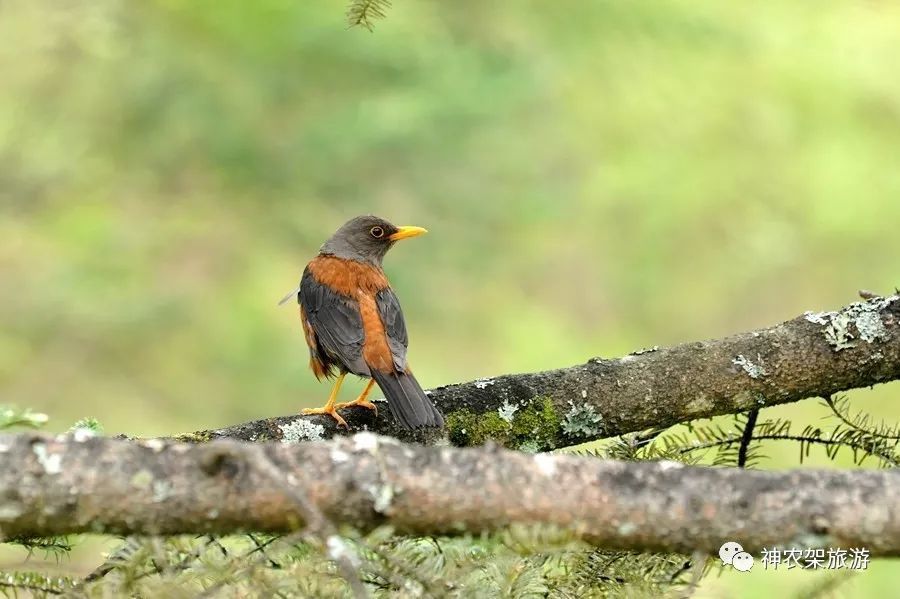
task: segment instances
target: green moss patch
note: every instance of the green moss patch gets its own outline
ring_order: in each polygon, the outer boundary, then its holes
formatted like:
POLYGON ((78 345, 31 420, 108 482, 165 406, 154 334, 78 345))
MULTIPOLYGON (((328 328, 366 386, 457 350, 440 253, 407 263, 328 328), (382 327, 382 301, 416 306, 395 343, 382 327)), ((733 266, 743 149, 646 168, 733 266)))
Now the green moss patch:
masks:
POLYGON ((521 449, 531 451, 542 451, 555 448, 561 426, 559 418, 553 405, 549 398, 535 398, 525 407, 520 407, 509 416, 510 410, 503 414, 498 411, 478 414, 466 409, 455 410, 446 416, 446 420, 451 443, 458 446, 470 446, 484 444, 488 439, 511 449, 521 449))

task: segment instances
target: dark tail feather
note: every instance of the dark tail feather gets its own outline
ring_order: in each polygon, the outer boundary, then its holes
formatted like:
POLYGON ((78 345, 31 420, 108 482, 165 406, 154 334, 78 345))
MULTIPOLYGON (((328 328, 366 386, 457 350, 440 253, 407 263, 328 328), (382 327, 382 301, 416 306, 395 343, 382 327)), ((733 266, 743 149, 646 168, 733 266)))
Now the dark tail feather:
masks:
POLYGON ((382 373, 373 368, 372 374, 386 398, 389 407, 396 421, 405 428, 410 430, 425 427, 440 427, 444 425, 443 417, 437 410, 422 389, 413 375, 408 372, 402 372, 382 373))

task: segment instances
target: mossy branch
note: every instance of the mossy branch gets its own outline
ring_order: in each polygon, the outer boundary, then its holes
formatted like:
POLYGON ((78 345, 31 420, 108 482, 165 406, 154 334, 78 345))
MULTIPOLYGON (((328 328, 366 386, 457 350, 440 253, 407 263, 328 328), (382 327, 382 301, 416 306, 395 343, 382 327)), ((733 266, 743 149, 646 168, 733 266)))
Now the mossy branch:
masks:
POLYGON ((339 429, 330 417, 298 415, 264 419, 224 428, 179 435, 176 439, 191 442, 228 438, 252 441, 275 440, 318 440, 365 429, 409 441, 432 443, 448 438, 455 446, 477 445, 489 440, 511 448, 539 451, 724 414, 730 414, 832 394, 900 378, 900 296, 872 297, 832 312, 806 313, 780 325, 719 339, 640 351, 615 359, 593 358, 584 364, 551 371, 501 376, 437 388, 428 393, 446 417, 447 429, 411 433, 396 427, 386 406, 375 413, 363 408, 347 408, 343 413, 351 429, 339 429))

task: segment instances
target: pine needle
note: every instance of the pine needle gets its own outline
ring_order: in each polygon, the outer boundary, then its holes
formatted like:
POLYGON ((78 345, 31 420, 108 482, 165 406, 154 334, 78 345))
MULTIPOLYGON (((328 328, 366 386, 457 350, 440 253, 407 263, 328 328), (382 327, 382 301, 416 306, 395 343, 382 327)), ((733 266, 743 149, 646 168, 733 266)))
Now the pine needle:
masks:
POLYGON ((373 31, 374 21, 379 19, 383 19, 391 5, 390 0, 351 0, 347 13, 348 22, 351 27, 360 26, 364 27, 370 31, 373 31))

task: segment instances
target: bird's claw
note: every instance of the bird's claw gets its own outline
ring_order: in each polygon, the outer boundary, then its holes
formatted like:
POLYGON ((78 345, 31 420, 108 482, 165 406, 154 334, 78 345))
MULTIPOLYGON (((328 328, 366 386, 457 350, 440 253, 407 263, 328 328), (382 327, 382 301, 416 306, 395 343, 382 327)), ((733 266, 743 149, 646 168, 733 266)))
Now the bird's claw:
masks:
POLYGON ((376 405, 365 399, 359 398, 351 402, 340 403, 335 406, 336 409, 340 409, 348 407, 357 406, 369 409, 374 411, 376 418, 378 413, 378 409, 376 405))
POLYGON ((337 413, 336 409, 340 405, 331 407, 327 406, 319 408, 306 408, 301 410, 301 414, 308 415, 325 414, 329 415, 337 421, 338 426, 342 426, 349 429, 349 427, 345 420, 337 413))

